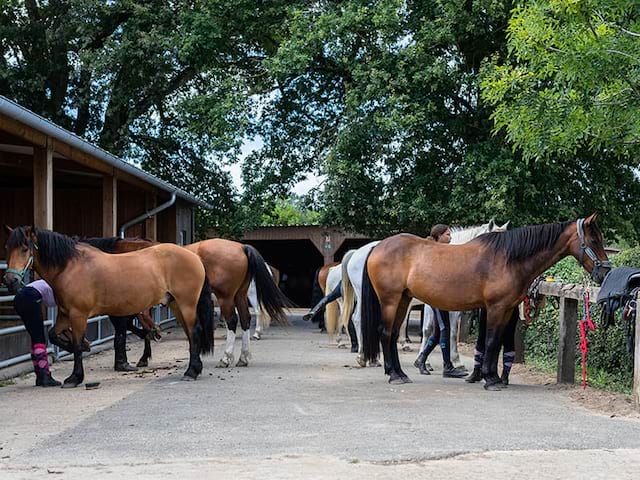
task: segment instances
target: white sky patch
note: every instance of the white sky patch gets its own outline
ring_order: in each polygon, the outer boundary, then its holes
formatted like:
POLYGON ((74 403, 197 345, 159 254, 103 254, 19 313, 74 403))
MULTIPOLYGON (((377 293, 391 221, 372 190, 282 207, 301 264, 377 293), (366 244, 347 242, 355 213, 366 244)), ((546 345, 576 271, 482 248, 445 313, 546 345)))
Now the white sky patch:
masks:
MULTIPOLYGON (((254 151, 258 150, 264 145, 260 138, 250 140, 246 139, 241 148, 240 162, 231 165, 223 166, 222 168, 230 173, 235 187, 241 192, 245 189, 242 180, 242 176, 241 161, 254 151)), ((299 182, 293 187, 292 192, 298 195, 303 195, 307 193, 312 189, 319 186, 325 180, 324 176, 318 176, 312 173, 308 173, 305 179, 299 182)))

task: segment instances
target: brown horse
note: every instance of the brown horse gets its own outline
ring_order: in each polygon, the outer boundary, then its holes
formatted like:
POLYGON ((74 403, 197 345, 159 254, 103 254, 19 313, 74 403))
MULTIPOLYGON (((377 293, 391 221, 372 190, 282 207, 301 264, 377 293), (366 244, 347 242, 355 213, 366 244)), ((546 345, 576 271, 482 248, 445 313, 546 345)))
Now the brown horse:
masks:
POLYGON ((184 379, 196 379, 203 369, 200 354, 212 352, 213 346, 213 312, 210 290, 204 266, 197 256, 173 244, 158 244, 139 251, 117 255, 108 254, 61 234, 32 227, 19 227, 12 231, 7 242, 8 267, 4 280, 11 291, 16 291, 24 276, 31 267, 53 288, 59 308, 58 319, 50 334, 51 343, 57 344, 61 332, 71 327, 74 358, 73 372, 64 382, 64 387, 74 387, 83 382, 82 346, 88 317, 103 314, 122 316, 135 314, 159 303, 169 304, 183 327, 189 341, 190 361, 184 379))
MULTIPOLYGON (((218 364, 219 367, 226 367, 233 363, 233 349, 238 320, 238 316, 243 330, 241 355, 236 366, 248 366, 250 355, 249 351, 250 315, 247 294, 251 280, 255 280, 258 304, 253 307, 262 309, 279 324, 286 325, 287 321, 283 306, 288 306, 292 304, 278 288, 264 260, 254 247, 229 240, 219 239, 210 239, 183 247, 198 255, 205 267, 210 287, 219 302, 221 314, 227 325, 227 342, 224 355, 218 364)), ((81 240, 110 253, 119 253, 139 250, 155 244, 152 240, 131 238, 123 239, 113 237, 87 239, 81 240)), ((140 332, 145 341, 144 353, 136 365, 146 366, 151 355, 151 344, 147 332, 140 332)))
POLYGON ((385 371, 390 377, 389 383, 411 382, 401 368, 396 344, 401 324, 412 296, 442 310, 468 310, 480 307, 486 308, 488 314, 486 349, 482 371, 486 389, 498 389, 499 378, 497 372, 499 341, 513 309, 523 300, 532 281, 548 268, 566 256, 573 255, 597 283, 601 283, 611 265, 604 250, 603 238, 593 213, 589 218, 559 223, 524 227, 509 231, 487 233, 463 245, 446 245, 409 234, 402 234, 387 238, 371 251, 363 275, 363 343, 365 359, 370 360, 377 358, 381 340, 384 357, 385 371))
POLYGON ((254 247, 236 242, 217 238, 191 244, 184 247, 199 256, 206 268, 210 286, 217 299, 220 306, 221 317, 225 320, 227 327, 227 338, 225 351, 217 366, 222 368, 231 365, 234 360, 233 353, 238 319, 243 331, 241 353, 236 366, 248 366, 249 361, 250 325, 251 318, 247 293, 251 279, 255 281, 259 304, 276 323, 283 325, 289 324, 283 307, 292 305, 291 301, 282 293, 274 281, 263 258, 254 247))

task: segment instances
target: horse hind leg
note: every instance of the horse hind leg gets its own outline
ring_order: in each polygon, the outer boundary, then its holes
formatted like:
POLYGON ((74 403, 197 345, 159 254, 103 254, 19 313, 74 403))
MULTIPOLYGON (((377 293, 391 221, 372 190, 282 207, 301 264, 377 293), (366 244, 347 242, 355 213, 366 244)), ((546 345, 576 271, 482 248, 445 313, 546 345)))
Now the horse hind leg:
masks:
POLYGON ((487 324, 485 350, 485 354, 483 360, 482 371, 482 375, 485 380, 484 389, 495 391, 501 389, 501 380, 497 372, 498 357, 502 336, 505 326, 505 314, 502 310, 487 311, 487 324))
POLYGON ((240 319, 240 324, 243 331, 242 336, 241 353, 238 361, 236 365, 238 367, 247 367, 251 359, 250 348, 250 326, 251 318, 245 294, 244 298, 241 296, 236 298, 237 302, 236 304, 240 319))
POLYGON ((224 307, 223 309, 221 301, 221 313, 225 319, 227 327, 227 332, 225 348, 223 355, 217 364, 215 368, 227 368, 233 365, 234 359, 234 347, 236 336, 236 332, 238 321, 238 317, 235 311, 235 306, 233 305, 224 307))

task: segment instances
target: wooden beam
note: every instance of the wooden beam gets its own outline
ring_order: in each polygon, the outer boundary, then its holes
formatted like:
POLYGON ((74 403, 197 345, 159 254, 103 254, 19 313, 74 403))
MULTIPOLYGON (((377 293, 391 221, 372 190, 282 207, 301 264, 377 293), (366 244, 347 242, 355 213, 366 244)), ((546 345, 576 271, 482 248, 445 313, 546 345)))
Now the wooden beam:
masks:
POLYGON ((47 136, 43 133, 16 120, 0 113, 0 129, 8 132, 15 136, 25 140, 36 146, 43 147, 47 147, 47 136))
POLYGON ((561 296, 559 300, 560 308, 560 334, 558 356, 558 361, 557 382, 572 384, 575 382, 576 334, 577 332, 577 320, 578 300, 571 298, 561 296))
MULTIPOLYGON (((583 285, 569 284, 564 284, 556 282, 541 282, 539 288, 539 292, 544 295, 570 298, 576 300, 582 300, 585 288, 583 285)), ((600 287, 587 286, 586 289, 589 293, 589 297, 590 303, 595 303, 600 289, 600 287)))
POLYGON ((103 175, 102 190, 102 195, 103 199, 102 206, 102 235, 105 237, 117 236, 117 179, 112 175, 103 175))
POLYGON ((53 230, 53 149, 51 143, 48 141, 45 147, 34 146, 33 165, 33 181, 34 203, 34 223, 36 227, 53 230))

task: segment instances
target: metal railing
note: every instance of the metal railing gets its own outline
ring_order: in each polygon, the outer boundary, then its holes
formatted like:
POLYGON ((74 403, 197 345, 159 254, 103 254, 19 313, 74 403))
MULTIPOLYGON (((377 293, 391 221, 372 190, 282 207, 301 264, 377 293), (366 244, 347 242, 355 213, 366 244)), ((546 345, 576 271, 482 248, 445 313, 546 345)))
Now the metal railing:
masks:
MULTIPOLYGON (((103 327, 102 322, 110 318, 106 315, 92 317, 87 320, 87 325, 97 324, 96 330, 97 330, 96 338, 91 342, 91 347, 96 346, 112 340, 115 335, 111 334, 103 335, 108 332, 103 327)), ((152 315, 155 324, 159 326, 176 320, 169 307, 158 305, 153 308, 152 315)), ((30 352, 25 354, 17 355, 0 361, 0 369, 26 361, 30 359, 30 352)), ((16 325, 4 328, 0 328, 0 337, 27 331, 24 325, 16 325)), ((53 357, 55 362, 71 354, 63 350, 56 346, 49 345, 47 350, 53 357)), ((43 324, 48 327, 54 326, 57 316, 57 307, 48 307, 46 313, 46 319, 43 324)), ((0 304, 12 303, 14 299, 14 295, 0 295, 0 304)), ((5 315, 0 317, 0 320, 18 320, 21 318, 17 315, 5 315)), ((0 270, 6 269, 6 262, 0 261, 0 270)))

